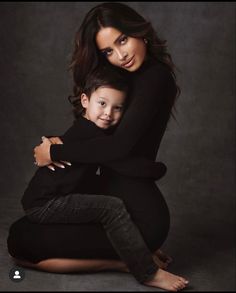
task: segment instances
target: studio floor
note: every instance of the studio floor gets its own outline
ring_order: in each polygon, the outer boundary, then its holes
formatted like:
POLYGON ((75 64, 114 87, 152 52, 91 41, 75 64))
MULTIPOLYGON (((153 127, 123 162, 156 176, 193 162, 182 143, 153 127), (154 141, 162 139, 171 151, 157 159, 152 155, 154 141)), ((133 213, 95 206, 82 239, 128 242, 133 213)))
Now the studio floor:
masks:
MULTIPOLYGON (((207 221, 202 229, 192 229, 190 221, 185 225, 181 225, 177 222, 171 229, 166 244, 162 247, 163 251, 168 252, 174 259, 168 270, 171 272, 184 276, 190 280, 190 286, 183 291, 235 291, 235 249, 233 235, 233 225, 231 226, 227 223, 218 226, 216 221, 215 229, 212 229, 207 221), (221 229, 227 225, 227 229, 221 229)), ((23 215, 20 205, 17 205, 14 198, 9 197, 8 199, 1 200, 0 210, 1 214, 0 229, 0 261, 1 274, 0 291, 164 291, 157 288, 149 287, 139 284, 130 273, 110 272, 67 274, 59 274, 43 272, 25 268, 23 268, 25 274, 24 279, 20 282, 14 282, 9 278, 9 273, 15 266, 8 254, 6 241, 7 239, 9 226, 16 220, 23 215)), ((194 227, 194 219, 192 225, 194 227)))

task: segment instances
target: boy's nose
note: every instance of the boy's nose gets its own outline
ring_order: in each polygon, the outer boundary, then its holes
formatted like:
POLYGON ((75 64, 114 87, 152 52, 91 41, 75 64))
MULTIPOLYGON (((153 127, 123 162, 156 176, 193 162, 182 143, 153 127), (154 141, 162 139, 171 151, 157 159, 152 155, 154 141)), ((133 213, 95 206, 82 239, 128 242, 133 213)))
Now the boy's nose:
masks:
POLYGON ((113 116, 112 115, 112 110, 110 109, 106 109, 104 114, 109 117, 113 116))

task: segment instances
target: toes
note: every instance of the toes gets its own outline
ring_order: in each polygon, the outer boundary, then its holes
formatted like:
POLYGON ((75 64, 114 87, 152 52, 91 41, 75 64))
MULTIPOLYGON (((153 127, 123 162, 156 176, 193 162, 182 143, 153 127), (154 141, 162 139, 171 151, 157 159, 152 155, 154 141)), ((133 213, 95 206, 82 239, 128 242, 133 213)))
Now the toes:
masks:
POLYGON ((181 289, 179 285, 177 284, 176 284, 172 286, 174 290, 175 291, 179 291, 181 289))
POLYGON ((180 290, 186 287, 185 283, 181 280, 177 281, 174 285, 174 287, 178 290, 180 290))
POLYGON ((183 282, 184 284, 188 284, 189 281, 188 281, 182 277, 178 276, 179 280, 183 282))

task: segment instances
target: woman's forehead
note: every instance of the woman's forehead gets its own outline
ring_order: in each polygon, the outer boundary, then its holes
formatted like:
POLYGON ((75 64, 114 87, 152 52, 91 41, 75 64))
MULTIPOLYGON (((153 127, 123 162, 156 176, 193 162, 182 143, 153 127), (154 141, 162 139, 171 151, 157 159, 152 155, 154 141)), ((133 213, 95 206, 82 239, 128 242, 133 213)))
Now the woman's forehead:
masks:
POLYGON ((96 42, 99 49, 102 50, 108 47, 109 47, 117 42, 119 38, 122 34, 122 32, 112 27, 107 27, 105 28, 101 28, 99 32, 97 33, 96 38, 96 42))

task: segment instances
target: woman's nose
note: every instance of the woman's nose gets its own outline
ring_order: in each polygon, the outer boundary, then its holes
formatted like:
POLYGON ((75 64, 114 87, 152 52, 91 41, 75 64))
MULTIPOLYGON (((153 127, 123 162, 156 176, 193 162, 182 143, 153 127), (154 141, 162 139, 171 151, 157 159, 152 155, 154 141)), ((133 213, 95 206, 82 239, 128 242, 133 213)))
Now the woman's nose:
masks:
POLYGON ((117 49, 117 54, 120 61, 121 59, 121 61, 126 59, 126 58, 128 55, 128 53, 123 51, 119 49, 117 49))

